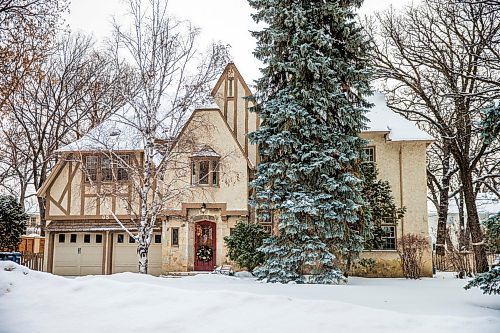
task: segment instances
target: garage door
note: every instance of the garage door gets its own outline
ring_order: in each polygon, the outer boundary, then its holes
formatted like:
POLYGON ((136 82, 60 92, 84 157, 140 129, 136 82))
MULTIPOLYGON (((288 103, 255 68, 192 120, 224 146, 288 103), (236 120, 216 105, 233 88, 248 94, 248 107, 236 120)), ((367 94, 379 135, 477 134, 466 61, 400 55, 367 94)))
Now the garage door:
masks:
MULTIPOLYGON (((129 272, 138 272, 138 266, 137 247, 134 239, 125 233, 113 233, 112 273, 129 272)), ((161 275, 161 233, 154 233, 151 245, 150 244, 148 255, 148 273, 152 275, 161 275)))
POLYGON ((55 235, 54 254, 53 270, 54 274, 67 276, 92 275, 103 274, 103 235, 96 233, 60 233, 55 235))

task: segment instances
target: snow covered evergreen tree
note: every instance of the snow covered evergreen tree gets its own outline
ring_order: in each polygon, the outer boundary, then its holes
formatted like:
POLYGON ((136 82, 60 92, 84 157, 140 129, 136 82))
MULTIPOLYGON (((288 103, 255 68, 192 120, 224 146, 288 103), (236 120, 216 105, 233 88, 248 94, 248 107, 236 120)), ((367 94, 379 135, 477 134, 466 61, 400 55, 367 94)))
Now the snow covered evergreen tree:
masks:
POLYGON ((268 27, 253 34, 257 39, 256 57, 263 62, 262 76, 257 82, 257 104, 255 110, 262 120, 260 129, 250 135, 251 141, 259 146, 261 159, 253 185, 255 192, 253 203, 261 220, 268 220, 271 214, 278 223, 278 234, 268 239, 261 249, 266 256, 266 262, 254 273, 270 282, 290 282, 333 283, 343 278, 338 262, 350 253, 362 251, 364 237, 369 230, 362 216, 364 203, 361 194, 361 182, 359 178, 360 150, 365 142, 357 136, 364 126, 366 105, 362 96, 370 94, 369 81, 370 72, 367 66, 367 40, 355 22, 355 10, 362 4, 361 0, 312 1, 294 0, 249 0, 250 5, 258 12, 252 16, 256 22, 264 22, 268 27))
POLYGON ((0 196, 0 251, 15 251, 17 248, 21 240, 21 235, 25 232, 28 215, 26 214, 21 206, 13 196, 0 196))

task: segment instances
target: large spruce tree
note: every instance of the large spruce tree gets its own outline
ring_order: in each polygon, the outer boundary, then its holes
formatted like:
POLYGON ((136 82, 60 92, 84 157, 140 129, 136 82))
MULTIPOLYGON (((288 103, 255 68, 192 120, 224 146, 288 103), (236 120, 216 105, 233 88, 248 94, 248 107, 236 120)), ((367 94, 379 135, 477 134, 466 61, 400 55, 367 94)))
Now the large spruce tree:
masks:
POLYGON ((359 177, 360 151, 365 142, 357 136, 364 127, 366 105, 362 97, 370 93, 367 63, 367 41, 355 21, 355 11, 361 4, 362 0, 249 0, 250 5, 257 11, 253 16, 255 21, 265 23, 266 28, 253 34, 257 39, 256 57, 263 62, 262 76, 257 82, 257 104, 255 110, 262 120, 260 129, 250 135, 251 141, 259 146, 261 159, 253 185, 255 190, 254 203, 260 220, 268 220, 271 214, 278 223, 278 233, 267 240, 261 249, 266 256, 265 264, 255 271, 258 276, 270 282, 290 282, 333 283, 342 278, 339 263, 345 255, 362 251, 364 235, 368 230, 363 214, 363 202, 359 177))

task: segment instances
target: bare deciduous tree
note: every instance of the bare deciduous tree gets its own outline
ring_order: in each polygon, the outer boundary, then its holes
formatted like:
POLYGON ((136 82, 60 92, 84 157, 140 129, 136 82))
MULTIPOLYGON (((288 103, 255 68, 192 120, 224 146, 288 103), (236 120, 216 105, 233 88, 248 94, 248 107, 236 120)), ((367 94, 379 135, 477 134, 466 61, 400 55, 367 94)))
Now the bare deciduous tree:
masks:
POLYGON ((39 64, 45 57, 58 31, 60 31, 62 20, 62 14, 68 10, 68 0, 0 0, 0 64, 0 108, 13 91, 21 87, 24 79, 29 76, 37 74, 39 64))
MULTIPOLYGON (((131 172, 130 180, 133 191, 133 198, 124 198, 138 231, 134 234, 118 216, 108 209, 111 215, 120 226, 136 239, 137 247, 139 273, 147 273, 148 265, 148 252, 154 228, 165 205, 178 196, 180 187, 171 185, 171 179, 166 178, 166 170, 170 173, 189 173, 189 165, 180 165, 177 156, 193 149, 196 140, 189 139, 189 135, 183 135, 183 142, 178 141, 180 132, 193 109, 208 101, 211 84, 222 71, 228 60, 227 46, 215 44, 205 53, 200 53, 195 46, 199 31, 186 21, 179 21, 169 16, 165 2, 158 0, 143 1, 137 0, 127 0, 127 5, 132 24, 128 27, 120 26, 115 20, 113 45, 117 59, 127 59, 138 76, 137 89, 133 94, 125 95, 126 104, 122 111, 113 120, 123 128, 128 128, 137 139, 137 146, 142 152, 133 164, 120 159, 120 152, 104 145, 103 153, 131 172)), ((102 191, 97 194, 102 198, 110 194, 102 191)))
MULTIPOLYGON (((1 164, 18 175, 14 177, 20 185, 21 197, 25 197, 27 185, 31 183, 36 191, 41 187, 55 162, 55 151, 67 142, 72 141, 109 116, 125 103, 121 93, 130 85, 130 74, 123 68, 117 69, 113 60, 96 51, 92 39, 80 34, 68 35, 62 37, 54 46, 39 65, 38 73, 24 78, 23 85, 8 95, 2 109, 6 117, 1 125, 2 137, 7 138, 1 144, 12 150, 12 154, 2 156, 1 164), (13 137, 11 131, 16 133, 13 137)), ((45 203, 43 198, 38 198, 39 210, 42 221, 42 231, 44 224, 45 203)))
MULTIPOLYGON (((478 271, 482 272, 488 269, 482 232, 480 226, 475 199, 474 176, 481 161, 489 156, 498 156, 499 142, 487 142, 481 138, 477 124, 481 117, 481 111, 500 96, 500 69, 498 65, 500 61, 500 6, 487 1, 425 0, 420 4, 407 7, 402 14, 398 14, 392 9, 376 15, 376 26, 369 26, 368 32, 372 35, 374 42, 373 59, 380 78, 386 80, 385 88, 389 96, 389 104, 393 109, 411 119, 423 122, 433 129, 442 148, 449 151, 457 167, 457 171, 460 181, 460 190, 463 191, 468 225, 471 235, 478 271)), ((443 191, 439 204, 446 210, 445 202, 448 198, 443 191)), ((447 181, 444 177, 443 188, 447 190, 447 181)))

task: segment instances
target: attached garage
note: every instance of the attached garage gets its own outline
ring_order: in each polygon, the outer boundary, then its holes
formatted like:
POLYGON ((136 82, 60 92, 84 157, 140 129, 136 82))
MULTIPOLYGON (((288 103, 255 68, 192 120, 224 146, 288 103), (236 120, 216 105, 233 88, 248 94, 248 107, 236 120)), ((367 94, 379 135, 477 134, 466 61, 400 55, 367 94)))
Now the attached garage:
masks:
MULTIPOLYGON (((112 273, 129 272, 138 272, 138 267, 137 246, 134 239, 125 233, 113 233, 112 238, 112 273)), ((161 242, 161 233, 154 233, 148 254, 148 273, 152 275, 161 275, 161 257, 162 253, 161 242)))
POLYGON ((103 244, 103 233, 56 233, 54 236, 53 272, 53 274, 68 276, 93 275, 103 274, 103 255, 104 251, 103 244))

